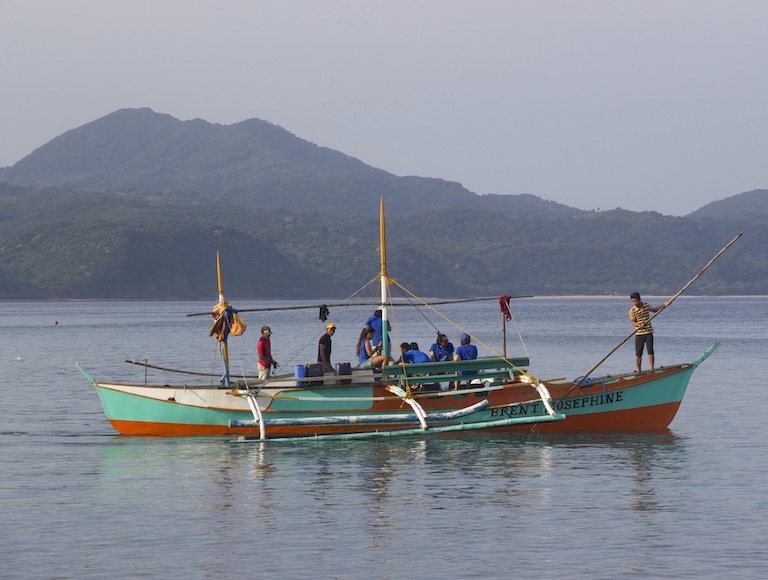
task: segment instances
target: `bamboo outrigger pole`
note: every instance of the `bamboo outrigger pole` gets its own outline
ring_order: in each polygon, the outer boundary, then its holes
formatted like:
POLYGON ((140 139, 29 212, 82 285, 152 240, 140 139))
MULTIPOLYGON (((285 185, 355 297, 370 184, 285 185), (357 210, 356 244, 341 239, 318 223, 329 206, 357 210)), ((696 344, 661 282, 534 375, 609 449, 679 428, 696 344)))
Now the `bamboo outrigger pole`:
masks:
MULTIPOLYGON (((742 236, 742 232, 740 232, 725 246, 685 285, 658 311, 651 316, 649 321, 654 319, 658 315, 695 282, 723 253, 742 236)), ((569 396, 572 391, 588 378, 590 374, 594 371, 617 350, 633 336, 637 333, 637 329, 634 329, 629 335, 616 345, 613 349, 585 374, 581 378, 558 402, 560 402, 569 396)))

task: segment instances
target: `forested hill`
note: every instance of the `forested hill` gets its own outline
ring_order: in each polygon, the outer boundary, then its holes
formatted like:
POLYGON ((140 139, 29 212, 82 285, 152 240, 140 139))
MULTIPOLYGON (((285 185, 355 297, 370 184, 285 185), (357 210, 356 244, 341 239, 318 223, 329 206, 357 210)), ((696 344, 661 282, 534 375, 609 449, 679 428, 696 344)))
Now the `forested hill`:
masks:
POLYGON ((342 298, 378 274, 378 204, 383 196, 387 213, 388 271, 400 282, 421 296, 460 297, 512 294, 554 295, 673 294, 740 230, 744 235, 688 292, 694 294, 768 294, 768 190, 754 190, 711 203, 683 218, 620 210, 588 212, 528 195, 477 195, 450 181, 391 175, 338 152, 311 144, 265 121, 252 120, 224 127, 200 120, 182 121, 144 109, 120 111, 61 135, 14 165, 0 170, 0 299, 209 299, 216 296, 215 255, 220 250, 227 275, 227 294, 233 298, 342 298))
POLYGON ((688 216, 695 218, 717 218, 726 217, 730 219, 753 221, 768 221, 768 190, 759 189, 748 192, 712 202, 693 212, 688 216))
MULTIPOLYGON (((118 298, 123 299, 198 299, 216 296, 215 255, 220 250, 227 274, 227 294, 234 298, 307 298, 347 296, 377 275, 379 269, 377 215, 340 217, 325 213, 237 208, 213 201, 191 201, 183 195, 121 194, 48 188, 42 189, 0 185, 0 299, 118 298)), ((635 289, 647 294, 672 295, 740 230, 745 234, 690 290, 689 294, 766 294, 768 289, 768 222, 764 219, 697 218, 664 216, 654 212, 635 213, 623 210, 584 213, 574 216, 512 218, 495 213, 450 208, 387 219, 388 273, 419 295, 444 297, 513 294, 554 295, 627 295, 635 289)))
POLYGON ((259 119, 252 119, 226 126, 200 120, 184 121, 146 109, 123 109, 65 133, 39 148, 10 168, 0 168, 0 182, 38 187, 60 187, 117 192, 142 192, 183 193, 262 209, 302 207, 303 211, 369 215, 377 208, 380 197, 386 197, 390 214, 430 211, 436 207, 461 206, 518 215, 521 211, 531 215, 574 215, 582 211, 532 196, 478 196, 457 183, 439 179, 392 175, 339 152, 305 141, 280 127, 259 119))

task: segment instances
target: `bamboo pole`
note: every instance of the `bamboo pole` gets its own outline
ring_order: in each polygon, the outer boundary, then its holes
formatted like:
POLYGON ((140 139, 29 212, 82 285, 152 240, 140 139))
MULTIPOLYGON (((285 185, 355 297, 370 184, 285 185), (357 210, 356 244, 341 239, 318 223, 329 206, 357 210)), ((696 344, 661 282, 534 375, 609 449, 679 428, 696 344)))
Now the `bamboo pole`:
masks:
MULTIPOLYGON (((228 346, 226 338, 221 342, 224 370, 222 379, 225 385, 229 385, 229 369, 228 346)), ((217 250, 217 276, 218 280, 219 302, 221 303, 224 301, 222 272, 220 258, 220 254, 217 250)), ((226 313, 222 310, 221 315, 226 317, 226 313)))
MULTIPOLYGON (((364 307, 380 306, 380 301, 375 302, 355 303, 346 302, 318 305, 285 306, 238 309, 238 313, 249 312, 289 311, 291 310, 318 309, 322 306, 331 307, 364 307)), ((498 301, 499 297, 496 296, 492 297, 483 297, 426 302, 422 304, 414 304, 410 302, 394 302, 394 306, 399 308, 406 307, 417 307, 423 305, 431 306, 438 305, 453 304, 493 300, 498 301)), ((210 316, 210 311, 202 312, 188 313, 186 317, 203 316, 210 316)), ((533 298, 533 295, 521 295, 517 296, 511 296, 511 299, 529 298, 533 298)))
POLYGON ((507 356, 507 345, 506 322, 506 317, 503 312, 501 315, 502 319, 502 329, 503 351, 503 356, 506 360, 507 356))
MULTIPOLYGON (((733 244, 741 237, 742 233, 740 232, 713 257, 699 272, 656 312, 650 317, 649 321, 652 320, 672 303, 676 299, 688 289, 716 260, 733 244)), ((621 341, 604 357, 586 373, 580 379, 564 396, 559 399, 558 404, 568 397, 572 391, 588 378, 591 373, 593 372, 617 350, 633 336, 637 333, 637 328, 621 341)))

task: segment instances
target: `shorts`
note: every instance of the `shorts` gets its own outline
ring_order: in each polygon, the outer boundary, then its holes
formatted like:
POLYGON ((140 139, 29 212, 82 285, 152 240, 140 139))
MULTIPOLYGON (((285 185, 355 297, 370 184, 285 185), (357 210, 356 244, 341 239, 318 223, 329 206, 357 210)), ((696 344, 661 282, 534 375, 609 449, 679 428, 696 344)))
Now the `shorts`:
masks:
POLYGON ((371 368, 372 364, 372 357, 370 357, 358 365, 357 369, 364 369, 371 368))
POLYGON ((635 335, 635 345, 636 357, 641 357, 643 353, 643 348, 645 344, 647 353, 649 355, 654 355, 653 340, 653 332, 648 334, 640 335, 635 335))

